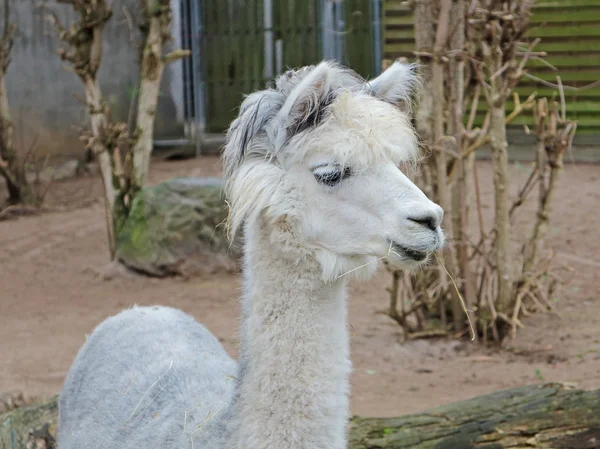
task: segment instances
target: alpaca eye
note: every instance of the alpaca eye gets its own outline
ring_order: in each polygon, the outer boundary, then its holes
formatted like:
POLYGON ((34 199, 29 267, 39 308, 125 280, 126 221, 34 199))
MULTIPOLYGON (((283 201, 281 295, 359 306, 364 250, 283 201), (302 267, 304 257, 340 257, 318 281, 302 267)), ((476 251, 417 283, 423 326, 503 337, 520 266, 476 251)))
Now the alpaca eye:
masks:
POLYGON ((313 172, 316 180, 320 183, 329 186, 334 186, 338 184, 343 180, 351 176, 352 172, 348 166, 343 169, 339 169, 331 170, 330 168, 326 171, 318 169, 313 172))

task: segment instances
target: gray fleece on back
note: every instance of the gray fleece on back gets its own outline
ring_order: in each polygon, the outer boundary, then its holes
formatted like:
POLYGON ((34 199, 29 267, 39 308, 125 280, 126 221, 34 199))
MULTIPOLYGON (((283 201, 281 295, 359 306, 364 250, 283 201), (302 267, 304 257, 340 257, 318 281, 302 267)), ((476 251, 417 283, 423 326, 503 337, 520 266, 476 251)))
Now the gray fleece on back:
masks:
POLYGON ((170 449, 195 448, 214 449, 219 446, 225 430, 226 419, 221 419, 228 413, 236 382, 237 365, 227 354, 214 336, 190 316, 178 310, 166 307, 134 307, 106 320, 95 329, 79 352, 68 374, 60 399, 58 449, 170 449))

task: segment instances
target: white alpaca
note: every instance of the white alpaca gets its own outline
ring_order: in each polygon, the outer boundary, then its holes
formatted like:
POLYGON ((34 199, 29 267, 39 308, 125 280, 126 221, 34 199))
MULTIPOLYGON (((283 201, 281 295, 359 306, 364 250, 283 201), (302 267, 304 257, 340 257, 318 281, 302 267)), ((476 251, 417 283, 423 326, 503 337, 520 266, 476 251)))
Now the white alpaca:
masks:
POLYGON ((134 307, 104 321, 89 337, 70 370, 60 400, 58 449, 222 449, 346 449, 350 363, 346 305, 347 282, 351 276, 366 277, 376 269, 377 261, 387 257, 391 264, 407 269, 418 266, 443 244, 441 208, 430 201, 397 167, 400 162, 414 160, 417 151, 413 132, 406 115, 393 105, 408 98, 414 79, 411 67, 397 63, 377 79, 366 83, 353 72, 328 62, 279 76, 275 88, 250 94, 242 104, 238 118, 231 124, 224 156, 233 233, 244 226, 245 260, 240 357, 238 365, 227 355, 215 337, 185 313, 165 307, 134 307))

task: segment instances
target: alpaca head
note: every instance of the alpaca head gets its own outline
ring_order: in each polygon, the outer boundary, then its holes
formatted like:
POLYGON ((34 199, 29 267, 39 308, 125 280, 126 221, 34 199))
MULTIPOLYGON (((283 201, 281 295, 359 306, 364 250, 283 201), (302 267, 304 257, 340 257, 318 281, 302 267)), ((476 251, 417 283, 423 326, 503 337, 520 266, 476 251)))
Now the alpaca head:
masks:
POLYGON ((426 197, 398 168, 399 164, 415 161, 418 152, 415 134, 406 114, 396 106, 400 102, 408 102, 415 80, 412 66, 396 63, 376 79, 366 82, 353 72, 329 61, 316 66, 288 72, 277 79, 276 87, 251 94, 242 102, 238 118, 231 124, 223 157, 228 186, 231 230, 235 233, 242 223, 261 226, 267 231, 272 247, 279 245, 290 256, 313 255, 321 263, 324 280, 332 280, 349 271, 359 275, 367 275, 375 270, 377 260, 387 257, 392 265, 406 269, 418 266, 443 244, 444 238, 440 226, 444 211, 426 197))

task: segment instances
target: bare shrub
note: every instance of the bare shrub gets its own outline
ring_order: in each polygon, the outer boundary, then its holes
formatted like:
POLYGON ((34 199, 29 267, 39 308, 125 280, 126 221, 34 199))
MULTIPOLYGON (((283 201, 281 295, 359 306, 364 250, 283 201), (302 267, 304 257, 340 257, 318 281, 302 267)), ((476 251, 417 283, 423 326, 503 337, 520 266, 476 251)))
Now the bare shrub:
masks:
POLYGON ((525 64, 532 58, 543 58, 546 53, 534 51, 539 40, 524 42, 534 1, 509 0, 419 0, 414 2, 416 50, 423 73, 424 88, 416 116, 416 125, 431 156, 424 165, 420 182, 423 190, 447 210, 445 227, 451 238, 440 262, 426 268, 414 277, 393 272, 389 315, 404 327, 406 334, 468 334, 467 323, 462 304, 464 300, 475 324, 471 337, 500 342, 507 335, 515 335, 522 315, 534 310, 547 310, 552 307, 548 299, 561 280, 552 269, 552 257, 542 251, 564 152, 571 144, 577 124, 567 119, 563 94, 561 103, 543 98, 536 101, 535 91, 523 102, 513 90, 526 73, 525 64), (508 148, 506 128, 518 115, 533 112, 536 125, 536 161, 515 202, 509 202, 508 192, 512 182, 508 175, 508 148), (482 217, 479 180, 474 159, 475 152, 487 144, 492 152, 494 195, 494 223, 492 229, 485 229, 482 217), (537 185, 538 204, 530 235, 519 254, 510 244, 511 223, 515 212, 537 185), (482 100, 486 106, 486 115, 480 127, 474 126, 478 105, 482 100), (470 223, 471 215, 476 215, 479 232, 473 239, 470 223), (514 101, 514 109, 507 114, 507 101, 514 101))

